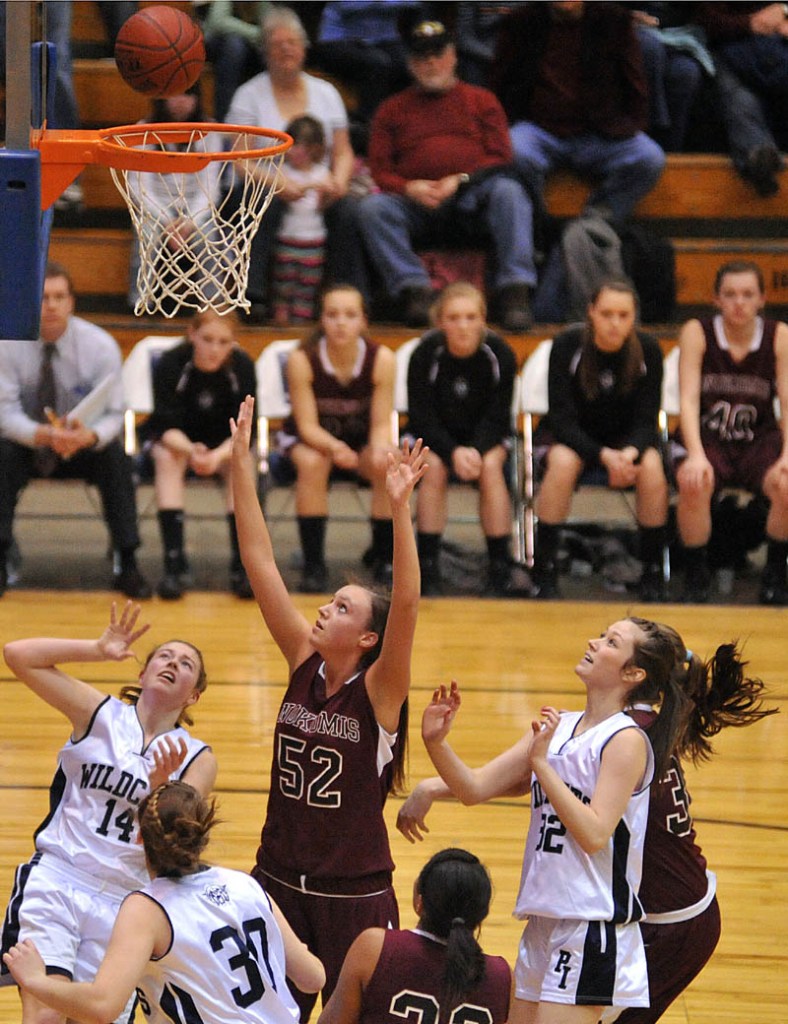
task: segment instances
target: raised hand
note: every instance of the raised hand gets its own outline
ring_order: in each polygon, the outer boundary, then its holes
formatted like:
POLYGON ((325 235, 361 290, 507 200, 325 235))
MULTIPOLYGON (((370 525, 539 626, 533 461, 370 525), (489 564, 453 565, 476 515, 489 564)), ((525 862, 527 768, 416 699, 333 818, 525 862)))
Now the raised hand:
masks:
POLYGON ((149 630, 151 624, 144 624, 137 629, 136 625, 141 609, 140 605, 127 602, 118 619, 116 603, 112 601, 110 616, 110 622, 97 642, 100 653, 105 660, 112 661, 119 661, 137 657, 130 648, 141 636, 149 630))
POLYGON ((532 763, 537 760, 546 758, 550 742, 559 722, 560 714, 557 709, 550 706, 544 706, 541 710, 541 720, 534 720, 531 725, 532 733, 532 738, 530 746, 530 754, 532 763))
POLYGON ((154 768, 149 772, 149 783, 151 792, 169 780, 171 776, 183 763, 187 754, 187 747, 184 739, 179 739, 177 743, 172 737, 166 735, 153 750, 154 768))
POLYGON ((458 683, 453 680, 448 688, 443 684, 434 691, 431 703, 425 709, 422 720, 422 736, 425 743, 438 742, 442 741, 449 733, 452 723, 461 703, 461 698, 458 683))
POLYGON ((232 446, 233 455, 239 452, 245 457, 248 453, 251 445, 252 430, 254 421, 254 414, 255 398, 247 395, 240 405, 237 420, 231 418, 230 423, 231 434, 233 439, 232 446))
POLYGON ((411 448, 406 438, 398 456, 390 452, 388 456, 388 467, 386 481, 386 489, 392 508, 398 508, 407 503, 416 485, 427 470, 426 454, 429 450, 419 438, 411 448))

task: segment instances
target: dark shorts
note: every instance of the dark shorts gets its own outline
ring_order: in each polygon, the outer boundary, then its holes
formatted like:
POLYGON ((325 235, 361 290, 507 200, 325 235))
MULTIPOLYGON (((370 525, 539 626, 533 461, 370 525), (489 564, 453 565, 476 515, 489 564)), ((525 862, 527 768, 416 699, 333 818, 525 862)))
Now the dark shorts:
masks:
MULTIPOLYGON (((716 444, 714 442, 704 443, 704 451, 715 472, 715 485, 717 489, 728 487, 741 488, 754 493, 762 492, 763 479, 770 468, 779 458, 782 451, 783 441, 781 431, 777 429, 769 432, 755 442, 744 445, 716 444)), ((674 449, 674 465, 676 469, 686 459, 686 450, 678 444, 674 449)))
POLYGON ((720 936, 721 926, 719 906, 716 897, 704 912, 689 921, 663 925, 643 923, 641 927, 645 948, 649 981, 650 1008, 626 1008, 617 1019, 617 1024, 653 1024, 660 1019, 668 1007, 687 987, 703 968, 716 948, 720 936))
MULTIPOLYGON (((335 987, 347 950, 361 932, 370 927, 399 927, 398 906, 393 888, 389 887, 383 893, 365 896, 325 896, 302 893, 267 876, 255 869, 252 874, 277 904, 296 934, 323 963, 326 973, 326 984, 322 991, 322 1000, 324 1006, 335 987)), ((301 1009, 301 1020, 306 1021, 316 1001, 316 995, 307 995, 293 989, 293 993, 301 1009)))

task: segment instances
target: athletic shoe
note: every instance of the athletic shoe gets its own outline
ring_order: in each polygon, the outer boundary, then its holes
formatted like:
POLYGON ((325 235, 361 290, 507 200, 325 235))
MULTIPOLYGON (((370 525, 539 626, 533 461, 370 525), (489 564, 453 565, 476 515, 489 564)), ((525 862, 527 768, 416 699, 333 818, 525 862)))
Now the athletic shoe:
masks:
POLYGON ((183 588, 179 574, 167 573, 161 580, 158 585, 156 591, 159 597, 165 600, 179 600, 183 595, 183 588))
POLYGON ((136 566, 134 566, 121 571, 115 576, 113 581, 114 589, 121 591, 126 596, 135 600, 143 600, 152 597, 152 588, 136 566))

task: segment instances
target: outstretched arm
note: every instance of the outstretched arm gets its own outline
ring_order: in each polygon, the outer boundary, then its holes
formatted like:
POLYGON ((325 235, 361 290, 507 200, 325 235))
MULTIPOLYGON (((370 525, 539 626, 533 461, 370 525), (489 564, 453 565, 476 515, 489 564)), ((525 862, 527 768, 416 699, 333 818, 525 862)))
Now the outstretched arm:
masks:
POLYGON ((7 664, 16 677, 40 697, 70 720, 76 737, 83 735, 97 707, 107 697, 101 691, 56 667, 61 662, 82 662, 121 661, 135 657, 131 647, 149 628, 148 624, 136 627, 141 607, 128 602, 118 616, 114 601, 111 606, 110 623, 98 639, 82 640, 55 638, 34 638, 12 641, 5 645, 4 653, 7 664))
POLYGON ((452 792, 443 780, 438 777, 431 777, 420 781, 404 801, 397 815, 396 824, 397 829, 412 843, 423 840, 426 834, 430 831, 426 823, 426 817, 435 799, 454 799, 452 792))
POLYGON ((253 469, 248 456, 251 441, 255 401, 248 395, 240 405, 237 421, 231 421, 233 444, 231 463, 231 480, 234 499, 236 523, 242 560, 264 620, 274 640, 286 659, 291 670, 303 661, 311 651, 309 643, 310 627, 305 617, 299 613, 292 601, 276 564, 271 539, 259 501, 253 469))
POLYGON ((398 457, 389 452, 386 487, 392 514, 394 544, 393 553, 393 580, 389 615, 380 655, 367 672, 367 688, 378 721, 387 731, 396 732, 401 707, 410 692, 411 654, 416 625, 421 585, 420 570, 410 506, 411 494, 427 469, 426 454, 428 450, 419 439, 411 449, 406 440, 398 457))
POLYGON ((464 804, 469 805, 480 803, 504 795, 521 795, 528 791, 531 771, 530 758, 531 736, 525 736, 507 750, 479 768, 470 768, 453 750, 448 743, 447 737, 461 702, 459 685, 453 680, 449 689, 442 686, 435 690, 432 701, 425 710, 422 723, 422 734, 427 751, 439 775, 452 794, 464 804))

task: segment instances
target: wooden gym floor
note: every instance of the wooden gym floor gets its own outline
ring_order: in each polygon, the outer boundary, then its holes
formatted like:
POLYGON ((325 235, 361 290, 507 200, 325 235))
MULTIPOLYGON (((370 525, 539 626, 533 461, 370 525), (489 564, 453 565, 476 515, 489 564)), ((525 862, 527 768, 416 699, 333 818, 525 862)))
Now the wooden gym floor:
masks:
MULTIPOLYGON (((456 676, 464 688, 465 701, 455 731, 456 748, 472 763, 482 763, 519 737, 546 698, 564 709, 582 706, 582 691, 573 669, 589 638, 629 611, 661 618, 678 628, 693 651, 708 655, 719 642, 738 637, 745 643, 752 670, 768 683, 771 701, 783 712, 747 730, 730 730, 718 737, 716 759, 688 775, 699 838, 718 880, 724 932, 716 955, 698 980, 662 1019, 669 1024, 784 1024, 788 1007, 788 720, 788 611, 750 607, 643 606, 607 600, 599 593, 596 601, 546 603, 448 598, 423 601, 415 645, 410 740, 410 779, 415 782, 431 770, 419 736, 420 715, 435 685, 456 676)), ((188 522, 199 589, 178 603, 148 602, 144 612, 153 629, 138 645, 138 654, 175 635, 195 640, 204 651, 211 683, 198 709, 195 733, 213 744, 221 766, 217 787, 224 824, 218 828, 208 858, 244 870, 251 866, 265 809, 274 718, 285 686, 284 664, 263 626, 256 606, 223 593, 227 536, 220 516, 188 522)), ((18 519, 25 580, 0 601, 0 642, 30 634, 98 636, 114 596, 106 589, 102 526, 88 512, 83 520, 18 519)), ((403 926, 415 923, 409 900, 413 879, 426 858, 445 845, 466 845, 488 864, 496 887, 495 901, 481 938, 486 950, 513 959, 521 927, 511 916, 527 824, 527 801, 503 800, 472 809, 446 803, 433 808, 427 841, 412 847, 394 828, 400 798, 391 798, 387 807, 403 926)), ((62 718, 37 700, 0 665, 4 711, 0 725, 0 784, 3 824, 0 834, 0 902, 7 899, 15 866, 32 854, 32 833, 47 812, 47 791, 67 729, 62 718)), ((110 693, 134 677, 134 663, 86 666, 78 672, 110 693)), ((334 555, 356 568, 361 528, 335 528, 328 532, 334 555)), ((155 581, 159 555, 154 523, 144 524, 145 563, 155 581)), ((19 1021, 16 992, 0 989, 0 1024, 19 1021)), ((288 572, 291 524, 274 527, 288 572)), ((306 596, 297 599, 305 614, 313 616, 320 599, 306 596)), ((71 494, 69 511, 79 510, 86 496, 71 494)), ((49 510, 60 488, 46 489, 49 510)))

